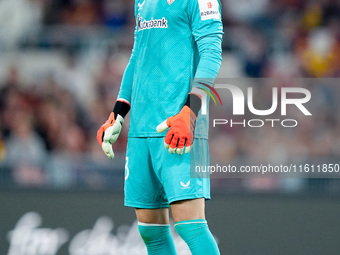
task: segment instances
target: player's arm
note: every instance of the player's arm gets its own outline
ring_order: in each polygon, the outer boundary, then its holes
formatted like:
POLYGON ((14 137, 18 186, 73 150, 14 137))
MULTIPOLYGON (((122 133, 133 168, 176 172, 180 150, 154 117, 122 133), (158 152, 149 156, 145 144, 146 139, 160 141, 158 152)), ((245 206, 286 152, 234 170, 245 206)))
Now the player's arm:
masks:
POLYGON ((221 6, 218 0, 194 0, 188 2, 192 3, 188 5, 188 11, 192 26, 192 34, 195 39, 199 54, 199 60, 194 79, 193 93, 195 89, 195 85, 198 85, 198 82, 204 82, 211 86, 212 86, 220 68, 222 60, 222 50, 221 43, 222 45, 223 27, 221 17, 221 6))
MULTIPOLYGON (((211 86, 218 73, 222 59, 222 51, 221 47, 223 31, 221 19, 221 9, 218 0, 193 0, 188 2, 188 15, 192 30, 192 34, 196 42, 199 54, 199 61, 194 79, 194 83, 198 81, 203 82, 211 86)), ((201 106, 201 96, 195 92, 195 83, 192 90, 188 95, 186 102, 179 114, 172 116, 157 126, 157 132, 163 132, 170 127, 165 138, 165 147, 172 154, 176 152, 179 154, 189 153, 194 139, 194 134, 196 119, 201 106)))
POLYGON ((129 62, 125 70, 122 80, 119 93, 118 98, 114 106, 113 110, 108 119, 100 128, 97 133, 97 139, 103 150, 106 155, 107 155, 111 160, 114 156, 112 145, 118 138, 120 134, 125 117, 129 111, 131 107, 130 103, 131 101, 131 94, 136 62, 138 55, 138 50, 139 40, 137 32, 137 25, 136 27, 134 37, 134 44, 129 62))
POLYGON ((132 86, 134 78, 135 67, 138 55, 139 49, 139 44, 138 29, 136 25, 134 36, 134 43, 131 55, 129 61, 129 62, 124 72, 119 92, 118 97, 119 98, 125 99, 126 101, 131 102, 131 96, 132 86))

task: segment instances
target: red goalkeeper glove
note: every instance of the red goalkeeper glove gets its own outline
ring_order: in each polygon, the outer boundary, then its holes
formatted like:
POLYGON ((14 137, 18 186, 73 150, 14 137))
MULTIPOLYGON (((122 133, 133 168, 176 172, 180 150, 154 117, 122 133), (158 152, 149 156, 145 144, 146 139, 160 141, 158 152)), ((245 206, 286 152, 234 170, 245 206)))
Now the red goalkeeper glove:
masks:
POLYGON ((114 158, 114 153, 112 148, 112 144, 117 140, 119 136, 124 122, 124 118, 130 109, 130 105, 127 101, 123 100, 117 100, 113 110, 108 119, 100 128, 97 133, 97 139, 102 148, 104 152, 110 159, 114 158))
POLYGON ((156 130, 160 133, 165 131, 166 129, 170 128, 167 133, 165 139, 164 144, 165 148, 169 150, 169 153, 174 154, 175 152, 180 155, 182 155, 184 150, 186 154, 190 152, 193 143, 196 119, 200 106, 201 101, 199 97, 193 94, 189 94, 188 99, 186 103, 182 109, 177 115, 170 117, 157 126, 156 130), (189 106, 191 101, 195 102, 191 104, 191 109, 189 106))

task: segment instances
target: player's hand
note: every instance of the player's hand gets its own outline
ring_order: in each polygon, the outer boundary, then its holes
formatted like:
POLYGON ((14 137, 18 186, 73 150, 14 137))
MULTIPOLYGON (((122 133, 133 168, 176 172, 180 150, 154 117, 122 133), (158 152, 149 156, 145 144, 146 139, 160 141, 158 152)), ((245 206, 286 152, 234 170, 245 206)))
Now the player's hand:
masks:
POLYGON ((119 136, 122 128, 122 125, 124 121, 123 117, 118 114, 115 120, 114 115, 114 113, 112 112, 109 117, 107 121, 101 126, 97 133, 97 139, 102 148, 104 152, 110 159, 114 159, 114 153, 112 148, 112 144, 115 143, 119 136))
POLYGON ((182 109, 177 115, 170 117, 166 120, 157 126, 156 130, 160 133, 165 131, 166 129, 170 128, 166 135, 164 144, 165 148, 169 150, 169 153, 174 154, 175 152, 180 155, 182 155, 184 150, 186 154, 190 152, 194 137, 194 128, 195 130, 196 115, 186 104, 182 109))

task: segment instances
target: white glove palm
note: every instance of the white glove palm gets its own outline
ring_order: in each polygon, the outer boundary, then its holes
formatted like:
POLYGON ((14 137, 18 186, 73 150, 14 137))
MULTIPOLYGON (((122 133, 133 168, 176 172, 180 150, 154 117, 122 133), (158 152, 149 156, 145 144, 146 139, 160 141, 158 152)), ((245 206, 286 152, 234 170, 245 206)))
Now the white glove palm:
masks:
POLYGON ((120 115, 117 115, 117 119, 115 121, 110 114, 110 118, 105 123, 99 130, 97 136, 97 138, 101 145, 102 149, 107 156, 111 159, 115 158, 114 157, 114 154, 112 146, 113 143, 115 143, 119 136, 121 131, 124 120, 120 115))

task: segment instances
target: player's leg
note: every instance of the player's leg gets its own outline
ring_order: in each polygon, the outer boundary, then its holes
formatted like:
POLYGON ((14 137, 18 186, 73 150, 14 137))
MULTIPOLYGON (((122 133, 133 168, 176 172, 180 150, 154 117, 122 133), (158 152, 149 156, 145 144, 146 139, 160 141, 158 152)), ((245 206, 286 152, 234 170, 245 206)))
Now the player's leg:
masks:
POLYGON ((135 210, 138 222, 148 223, 159 224, 169 224, 169 210, 168 208, 148 209, 136 208, 135 210))
POLYGON ((208 141, 205 139, 195 139, 190 154, 176 155, 178 154, 169 154, 167 150, 162 150, 163 144, 162 139, 155 138, 150 141, 154 144, 150 148, 152 155, 152 162, 156 169, 158 169, 157 174, 162 183, 169 202, 171 206, 172 213, 175 223, 175 228, 178 233, 188 245, 193 255, 215 255, 220 254, 216 242, 209 229, 205 217, 205 199, 210 199, 210 185, 209 174, 197 174, 190 172, 190 166, 195 164, 204 165, 208 165, 209 158, 208 155, 208 141))
POLYGON ((177 232, 181 237, 188 245, 190 250, 193 255, 216 255, 220 254, 217 244, 213 236, 208 227, 207 221, 205 219, 205 198, 200 198, 198 199, 177 201, 172 203, 171 204, 172 215, 175 222, 175 228, 177 232))
POLYGON ((141 236, 147 248, 148 254, 151 255, 155 254, 156 255, 175 255, 176 253, 175 246, 171 235, 169 221, 169 212, 168 208, 162 208, 158 209, 136 209, 136 213, 138 221, 138 228, 141 236))
POLYGON ((128 138, 127 155, 125 170, 125 183, 124 187, 125 193, 125 205, 131 207, 145 209, 136 209, 136 213, 138 221, 138 228, 141 236, 147 248, 149 255, 175 255, 176 253, 174 243, 170 232, 169 219, 169 213, 168 209, 169 205, 165 196, 164 190, 153 170, 150 160, 150 154, 146 138, 128 138))
POLYGON ((197 199, 191 199, 176 201, 172 203, 170 205, 172 213, 172 216, 175 223, 177 222, 190 220, 195 219, 201 219, 205 220, 205 199, 203 198, 199 198, 197 199))

